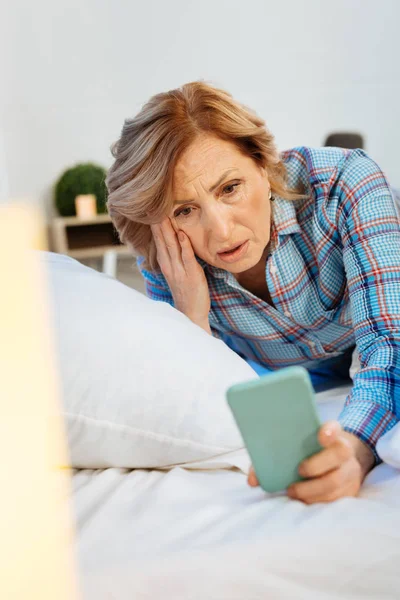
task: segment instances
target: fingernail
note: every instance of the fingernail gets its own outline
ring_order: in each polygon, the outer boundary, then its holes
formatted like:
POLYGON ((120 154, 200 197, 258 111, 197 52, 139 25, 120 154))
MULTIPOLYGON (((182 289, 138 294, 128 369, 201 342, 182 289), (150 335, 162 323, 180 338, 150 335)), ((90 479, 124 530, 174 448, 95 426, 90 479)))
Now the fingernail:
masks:
POLYGON ((178 232, 178 237, 181 242, 183 242, 185 240, 185 236, 183 232, 181 231, 178 232))
POLYGON ((333 433, 332 430, 333 429, 328 428, 326 429, 325 430, 325 434, 327 437, 331 437, 333 433))
POLYGON ((248 482, 250 486, 257 486, 258 482, 256 476, 254 475, 256 474, 252 472, 248 477, 248 482))

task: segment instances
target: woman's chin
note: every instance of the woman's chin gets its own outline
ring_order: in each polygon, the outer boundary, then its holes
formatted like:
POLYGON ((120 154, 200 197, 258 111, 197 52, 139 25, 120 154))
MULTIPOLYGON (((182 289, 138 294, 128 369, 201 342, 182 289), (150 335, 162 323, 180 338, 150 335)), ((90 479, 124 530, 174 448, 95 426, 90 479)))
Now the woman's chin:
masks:
POLYGON ((239 274, 247 271, 251 269, 257 265, 259 261, 256 258, 252 260, 251 257, 247 257, 234 263, 228 264, 224 263, 223 261, 219 261, 218 267, 223 269, 234 274, 239 274))

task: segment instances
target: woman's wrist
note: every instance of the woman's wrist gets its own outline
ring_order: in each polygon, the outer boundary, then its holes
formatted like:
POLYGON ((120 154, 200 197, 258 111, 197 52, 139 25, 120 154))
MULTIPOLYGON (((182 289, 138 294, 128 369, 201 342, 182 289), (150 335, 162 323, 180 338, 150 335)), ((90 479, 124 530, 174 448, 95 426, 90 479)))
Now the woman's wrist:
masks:
POLYGON ((371 448, 358 437, 354 434, 349 432, 344 432, 346 437, 351 444, 354 450, 355 456, 359 463, 361 468, 362 476, 363 480, 370 470, 374 467, 375 463, 375 458, 371 448))
POLYGON ((194 322, 203 329, 210 335, 212 335, 212 334, 208 318, 206 320, 200 321, 192 321, 194 322))
POLYGON ((212 335, 212 334, 209 322, 208 316, 204 317, 198 317, 192 316, 186 312, 183 313, 192 321, 192 322, 200 327, 205 330, 208 334, 212 335))

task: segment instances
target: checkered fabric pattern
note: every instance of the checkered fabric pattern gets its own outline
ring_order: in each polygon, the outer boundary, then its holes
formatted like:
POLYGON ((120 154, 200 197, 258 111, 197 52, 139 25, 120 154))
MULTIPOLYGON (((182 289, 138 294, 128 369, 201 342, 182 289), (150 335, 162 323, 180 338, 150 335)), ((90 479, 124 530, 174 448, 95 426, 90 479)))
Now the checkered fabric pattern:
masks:
MULTIPOLYGON (((281 153, 287 169, 289 187, 295 187, 301 182, 306 188, 306 199, 298 201, 289 201, 275 196, 271 234, 272 250, 267 259, 265 277, 274 306, 272 307, 243 288, 229 272, 213 267, 198 259, 207 277, 211 300, 210 324, 214 335, 221 338, 242 355, 272 369, 301 364, 308 368, 314 363, 338 355, 356 343, 362 368, 355 377, 352 391, 339 418, 344 429, 355 434, 375 451, 376 441, 400 420, 400 226, 392 194, 383 173, 373 160, 362 150, 298 147, 281 153)), ((172 296, 163 275, 143 270, 140 256, 137 262, 145 279, 148 297, 173 304, 172 296)))

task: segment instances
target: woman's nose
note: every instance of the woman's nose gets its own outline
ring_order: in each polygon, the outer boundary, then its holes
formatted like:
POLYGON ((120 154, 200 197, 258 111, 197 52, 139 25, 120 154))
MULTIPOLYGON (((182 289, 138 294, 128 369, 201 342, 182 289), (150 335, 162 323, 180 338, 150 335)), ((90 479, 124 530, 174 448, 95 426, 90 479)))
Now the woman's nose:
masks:
POLYGON ((216 209, 209 213, 206 218, 206 226, 209 236, 215 240, 219 242, 225 242, 230 240, 232 231, 232 227, 233 223, 230 215, 226 213, 226 211, 222 209, 216 209))

